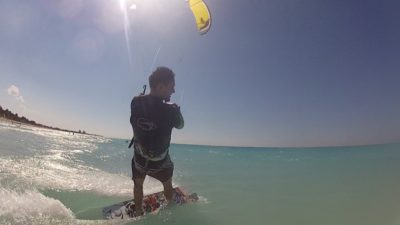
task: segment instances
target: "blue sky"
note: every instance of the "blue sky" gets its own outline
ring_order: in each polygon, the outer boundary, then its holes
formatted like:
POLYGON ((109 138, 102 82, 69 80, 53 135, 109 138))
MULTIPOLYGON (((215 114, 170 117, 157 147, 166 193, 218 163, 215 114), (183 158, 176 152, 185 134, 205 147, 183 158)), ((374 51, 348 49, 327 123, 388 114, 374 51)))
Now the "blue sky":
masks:
POLYGON ((130 0, 127 5, 136 4, 136 10, 129 10, 126 22, 118 0, 39 0, 35 1, 0 1, 0 105, 43 124, 121 138, 131 138, 132 132, 129 122, 131 98, 139 93, 148 76, 156 66, 168 66, 176 72, 176 92, 172 100, 181 106, 187 124, 184 129, 174 131, 172 142, 217 145, 250 146, 312 146, 345 145, 396 142, 400 140, 400 2, 394 1, 259 0, 206 0, 212 15, 212 28, 206 35, 198 35, 194 19, 185 0, 130 0), (129 28, 127 42, 124 24, 129 28))

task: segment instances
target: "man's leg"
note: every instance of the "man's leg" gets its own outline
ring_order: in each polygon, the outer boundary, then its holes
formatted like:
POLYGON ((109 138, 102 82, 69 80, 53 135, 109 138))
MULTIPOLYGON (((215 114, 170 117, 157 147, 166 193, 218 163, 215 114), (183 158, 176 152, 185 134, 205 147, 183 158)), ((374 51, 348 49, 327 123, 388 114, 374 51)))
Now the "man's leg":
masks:
POLYGON ((133 190, 134 194, 135 212, 135 216, 141 216, 143 213, 142 205, 143 197, 143 184, 146 176, 146 172, 141 170, 142 169, 138 169, 144 166, 142 164, 144 159, 139 155, 135 153, 133 158, 132 159, 131 164, 132 174, 132 178, 134 182, 134 186, 133 190), (138 160, 138 162, 135 161, 138 160))
POLYGON ((162 182, 164 189, 164 194, 166 198, 167 201, 170 202, 172 201, 173 193, 172 181, 173 171, 174 167, 172 162, 170 159, 169 154, 165 159, 161 161, 156 163, 156 167, 160 169, 155 172, 151 172, 146 174, 162 182))
POLYGON ((166 198, 167 201, 170 202, 172 201, 173 188, 172 185, 172 178, 168 179, 167 181, 163 182, 164 190, 164 194, 166 198))
POLYGON ((142 207, 143 195, 143 188, 144 178, 137 178, 135 179, 134 180, 134 194, 135 212, 135 216, 141 216, 143 213, 142 207))

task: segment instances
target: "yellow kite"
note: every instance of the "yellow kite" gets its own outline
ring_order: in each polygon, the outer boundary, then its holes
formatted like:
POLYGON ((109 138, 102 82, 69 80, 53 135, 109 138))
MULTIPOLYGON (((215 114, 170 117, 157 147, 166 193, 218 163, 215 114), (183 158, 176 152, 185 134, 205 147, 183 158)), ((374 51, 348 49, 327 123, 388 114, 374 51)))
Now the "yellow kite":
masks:
POLYGON ((210 28, 211 24, 211 18, 207 5, 202 1, 204 0, 189 0, 189 4, 190 8, 191 9, 196 20, 196 22, 197 28, 201 35, 207 33, 210 28))

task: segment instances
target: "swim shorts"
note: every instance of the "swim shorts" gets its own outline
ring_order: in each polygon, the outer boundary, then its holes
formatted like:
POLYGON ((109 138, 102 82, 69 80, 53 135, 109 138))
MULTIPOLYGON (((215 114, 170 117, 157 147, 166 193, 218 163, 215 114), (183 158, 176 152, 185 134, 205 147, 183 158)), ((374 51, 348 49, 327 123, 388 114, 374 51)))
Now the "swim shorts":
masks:
POLYGON ((138 179, 142 178, 144 179, 146 175, 148 175, 158 180, 163 183, 165 182, 172 177, 173 173, 174 166, 170 158, 169 154, 167 154, 165 158, 159 161, 152 161, 145 158, 139 154, 135 152, 131 162, 132 174, 132 179, 138 179))

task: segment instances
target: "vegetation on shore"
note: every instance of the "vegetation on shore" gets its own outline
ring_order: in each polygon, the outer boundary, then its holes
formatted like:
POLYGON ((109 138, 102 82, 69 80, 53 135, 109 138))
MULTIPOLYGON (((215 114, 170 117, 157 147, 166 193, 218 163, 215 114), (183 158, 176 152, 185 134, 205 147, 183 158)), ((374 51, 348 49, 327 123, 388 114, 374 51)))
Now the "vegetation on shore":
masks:
POLYGON ((9 110, 7 109, 3 109, 0 105, 0 118, 3 118, 21 123, 44 128, 62 131, 75 133, 86 134, 86 132, 81 130, 75 131, 53 127, 41 124, 36 122, 32 120, 30 120, 23 116, 21 118, 16 112, 15 114, 9 110))

